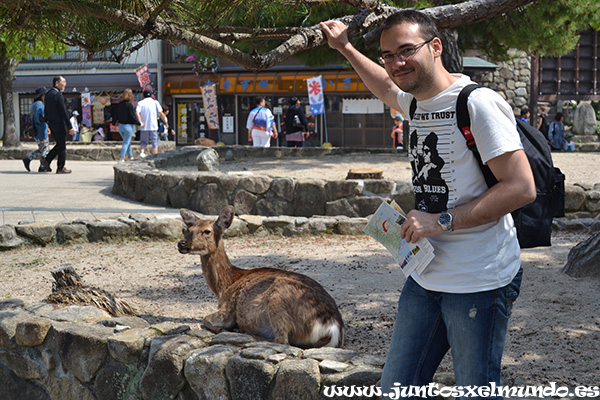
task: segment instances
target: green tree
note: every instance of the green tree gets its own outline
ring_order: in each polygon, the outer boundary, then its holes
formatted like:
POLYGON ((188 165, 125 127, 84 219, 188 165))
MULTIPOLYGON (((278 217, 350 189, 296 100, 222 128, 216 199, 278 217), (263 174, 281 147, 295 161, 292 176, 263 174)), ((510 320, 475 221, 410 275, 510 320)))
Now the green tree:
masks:
POLYGON ((4 118, 4 129, 3 146, 20 146, 20 140, 19 135, 16 129, 15 118, 15 112, 13 104, 12 85, 14 78, 14 74, 19 63, 23 59, 28 56, 50 57, 53 53, 61 53, 65 51, 67 46, 56 41, 51 37, 38 34, 34 35, 30 32, 24 31, 5 31, 0 34, 0 98, 2 103, 4 118))

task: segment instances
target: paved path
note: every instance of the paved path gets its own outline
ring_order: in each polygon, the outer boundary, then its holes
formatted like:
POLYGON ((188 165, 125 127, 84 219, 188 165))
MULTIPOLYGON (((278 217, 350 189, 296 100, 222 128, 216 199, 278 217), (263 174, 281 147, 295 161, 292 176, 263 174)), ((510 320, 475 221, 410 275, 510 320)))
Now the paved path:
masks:
MULTIPOLYGON (((35 159, 31 164, 32 173, 26 171, 21 160, 0 160, 0 225, 5 224, 15 225, 21 222, 46 221, 51 222, 79 219, 90 220, 111 218, 117 216, 127 216, 132 213, 151 213, 158 217, 178 217, 178 210, 169 208, 147 205, 129 200, 112 194, 114 162, 88 161, 67 161, 67 167, 72 170, 73 174, 38 173, 39 161, 35 159)), ((54 162, 52 168, 57 169, 54 162)))

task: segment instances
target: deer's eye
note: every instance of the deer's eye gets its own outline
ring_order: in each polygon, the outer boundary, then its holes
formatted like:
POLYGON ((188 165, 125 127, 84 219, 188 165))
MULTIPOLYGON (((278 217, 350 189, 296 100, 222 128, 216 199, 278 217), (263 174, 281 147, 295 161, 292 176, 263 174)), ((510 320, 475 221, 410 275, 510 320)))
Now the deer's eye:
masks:
POLYGON ((207 230, 209 229, 203 231, 204 236, 205 235, 209 235, 211 234, 211 230, 207 230))

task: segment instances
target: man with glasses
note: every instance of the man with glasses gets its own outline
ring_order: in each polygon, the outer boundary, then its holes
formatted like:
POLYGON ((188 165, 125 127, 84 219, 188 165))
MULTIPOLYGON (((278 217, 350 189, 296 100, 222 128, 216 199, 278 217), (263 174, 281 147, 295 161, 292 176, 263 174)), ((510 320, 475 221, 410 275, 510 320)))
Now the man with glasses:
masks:
POLYGON ((435 257, 421 274, 413 273, 406 281, 399 300, 397 317, 381 382, 384 393, 392 393, 400 387, 428 385, 444 355, 451 349, 457 386, 490 386, 490 381, 499 385, 501 360, 512 304, 519 292, 521 276, 519 244, 510 212, 534 200, 535 186, 531 170, 519 138, 512 109, 497 93, 487 89, 476 90, 469 96, 468 105, 473 136, 483 160, 491 169, 499 183, 489 189, 473 154, 469 149, 456 123, 456 100, 461 89, 472 82, 467 76, 450 74, 441 63, 442 44, 434 21, 425 13, 414 10, 403 10, 386 19, 381 29, 379 66, 355 49, 348 39, 345 25, 339 21, 328 21, 320 24, 329 44, 347 58, 370 90, 391 108, 402 110, 410 119, 410 159, 412 163, 416 208, 408 213, 400 235, 412 243, 427 237, 434 247, 435 257), (425 160, 436 167, 424 174, 425 160), (414 98, 418 102, 414 114, 408 112, 414 98), (433 164, 433 156, 441 158, 433 164))

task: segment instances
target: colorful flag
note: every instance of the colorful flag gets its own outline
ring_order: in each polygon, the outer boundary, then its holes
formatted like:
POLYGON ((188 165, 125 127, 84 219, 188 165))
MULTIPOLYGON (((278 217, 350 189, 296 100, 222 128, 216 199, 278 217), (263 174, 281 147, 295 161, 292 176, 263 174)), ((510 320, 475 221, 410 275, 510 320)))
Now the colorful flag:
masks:
POLYGON ((152 83, 147 65, 144 65, 136 70, 136 75, 141 88, 146 89, 152 90, 152 83))
POLYGON ((218 109, 217 104, 216 88, 215 84, 214 84, 201 87, 201 91, 203 99, 204 107, 204 111, 207 122, 209 129, 219 129, 218 109))
POLYGON ((313 78, 307 79, 307 84, 309 101, 310 105, 311 114, 315 115, 324 114, 324 100, 322 82, 322 76, 318 76, 313 78))

